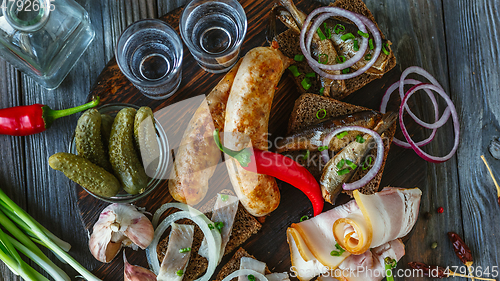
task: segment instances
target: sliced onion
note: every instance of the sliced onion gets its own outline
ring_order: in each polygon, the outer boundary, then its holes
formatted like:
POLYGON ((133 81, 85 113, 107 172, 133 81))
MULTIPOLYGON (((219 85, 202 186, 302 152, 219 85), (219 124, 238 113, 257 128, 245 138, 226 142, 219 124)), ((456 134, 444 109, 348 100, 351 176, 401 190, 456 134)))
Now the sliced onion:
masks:
MULTIPOLYGON (((435 85, 431 84, 426 84, 422 83, 410 89, 403 99, 399 111, 399 118, 400 124, 403 134, 408 142, 418 155, 427 161, 435 163, 441 163, 446 161, 450 159, 455 153, 458 148, 459 140, 459 124, 458 115, 456 111, 455 107, 453 103, 449 97, 440 86, 435 85), (418 147, 409 134, 404 124, 403 120, 404 110, 409 98, 417 91, 424 89, 428 89, 433 91, 440 95, 447 103, 452 117, 454 129, 455 136, 454 145, 450 153, 444 157, 440 157, 432 156, 426 153, 418 147)), ((427 78, 431 81, 433 80, 427 78)))
POLYGON ((149 265, 155 274, 159 274, 160 265, 157 256, 157 246, 163 234, 170 225, 177 220, 186 218, 191 220, 199 226, 203 233, 207 241, 209 255, 208 260, 209 264, 205 274, 195 281, 209 281, 215 271, 219 261, 221 244, 221 237, 219 232, 215 227, 212 231, 208 226, 210 224, 214 224, 204 214, 193 208, 192 208, 185 204, 179 203, 166 203, 155 213, 156 221, 157 222, 160 215, 166 210, 173 207, 185 210, 174 213, 170 215, 158 225, 155 231, 155 235, 153 240, 149 247, 146 250, 149 265))
POLYGON ((268 281, 268 280, 265 276, 261 274, 256 271, 249 269, 240 269, 235 271, 223 279, 222 281, 230 281, 234 278, 241 276, 245 276, 252 275, 256 278, 261 281, 268 281))
MULTIPOLYGON (((351 183, 343 183, 343 190, 353 190, 361 188, 367 184, 375 177, 382 166, 384 155, 384 144, 380 135, 376 132, 372 130, 362 127, 358 126, 345 126, 337 129, 333 131, 324 138, 323 142, 323 146, 328 146, 332 138, 338 134, 345 131, 359 131, 363 133, 368 134, 373 137, 373 138, 377 144, 377 155, 375 161, 373 165, 367 174, 362 178, 355 182, 351 183)), ((321 152, 323 160, 327 163, 330 159, 327 149, 321 152)))
MULTIPOLYGON (((380 113, 386 113, 387 107, 388 102, 393 92, 400 87, 400 81, 397 81, 388 88, 383 97, 380 107, 380 113)), ((439 110, 437 102, 433 93, 430 90, 426 89, 425 90, 431 100, 434 107, 435 115, 435 120, 439 119, 439 110)), ((433 128, 431 135, 426 139, 415 144, 419 147, 426 145, 431 142, 434 138, 436 134, 436 128, 433 128)), ((393 143, 399 146, 406 148, 411 148, 411 145, 394 137, 393 139, 393 143)), ((411 79, 404 80, 404 85, 408 84, 413 85, 420 84, 421 82, 417 80, 411 79)), ((410 114, 410 115, 418 124, 422 125, 423 124, 418 122, 422 121, 416 117, 409 109, 407 106, 406 109, 410 114)), ((400 98, 402 99, 405 97, 403 96, 400 98)))
POLYGON ((322 7, 315 10, 307 17, 300 34, 300 47, 308 62, 312 69, 320 75, 333 80, 341 80, 353 78, 365 72, 375 63, 379 56, 382 49, 382 42, 380 34, 374 23, 364 16, 336 7, 322 7), (363 67, 352 73, 335 75, 324 72, 323 70, 338 71, 352 66, 361 59, 363 58, 367 48, 368 43, 368 39, 363 37, 359 51, 351 58, 343 63, 330 65, 317 62, 310 54, 311 52, 310 47, 314 34, 320 25, 328 18, 338 16, 347 18, 355 23, 362 32, 367 33, 366 28, 367 26, 375 40, 376 48, 371 60, 363 67), (313 17, 321 13, 325 13, 317 18, 309 30, 308 27, 313 17))
POLYGON ((192 214, 197 215, 204 215, 204 214, 186 204, 177 202, 175 203, 168 203, 164 204, 159 208, 157 210, 153 216, 152 221, 153 227, 156 228, 158 224, 160 218, 162 214, 166 211, 171 208, 176 208, 181 210, 184 211, 195 212, 192 214))

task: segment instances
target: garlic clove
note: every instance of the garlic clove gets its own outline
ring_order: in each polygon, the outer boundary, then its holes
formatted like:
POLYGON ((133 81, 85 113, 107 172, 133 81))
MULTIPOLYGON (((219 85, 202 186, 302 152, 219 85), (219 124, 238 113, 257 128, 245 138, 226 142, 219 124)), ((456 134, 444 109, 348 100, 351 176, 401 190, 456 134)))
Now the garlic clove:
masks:
POLYGON ((118 253, 122 246, 131 247, 135 250, 139 247, 143 249, 147 248, 152 241, 154 236, 154 230, 152 225, 148 218, 134 206, 130 204, 115 204, 108 205, 101 213, 99 219, 93 227, 93 232, 90 238, 89 245, 90 251, 97 260, 107 263, 111 261, 118 253))
POLYGON ((154 229, 152 224, 146 216, 142 215, 140 218, 129 227, 127 229, 124 233, 133 243, 143 249, 147 248, 151 243, 154 237, 154 229))
POLYGON ((138 266, 136 266, 129 264, 126 258, 125 251, 123 252, 124 266, 124 281, 156 281, 157 279, 155 274, 149 270, 145 268, 138 266))

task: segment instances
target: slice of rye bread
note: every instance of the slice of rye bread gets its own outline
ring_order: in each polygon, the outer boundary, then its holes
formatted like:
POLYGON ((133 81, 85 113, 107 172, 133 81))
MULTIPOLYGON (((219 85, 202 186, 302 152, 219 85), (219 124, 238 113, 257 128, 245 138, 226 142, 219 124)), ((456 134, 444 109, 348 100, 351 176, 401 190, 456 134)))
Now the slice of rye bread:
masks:
MULTIPOLYGON (((224 279, 224 278, 235 271, 240 269, 240 262, 242 257, 247 257, 251 258, 256 259, 255 257, 251 255, 242 248, 239 248, 228 262, 221 269, 217 275, 217 277, 214 281, 220 281, 224 279)), ((271 273, 266 264, 265 273, 266 275, 271 273)))
MULTIPOLYGON (((296 100, 289 123, 288 130, 288 134, 299 131, 311 125, 316 124, 328 118, 364 111, 369 109, 339 101, 331 98, 313 94, 307 93, 302 95, 296 100), (322 109, 326 109, 326 117, 319 121, 315 114, 322 109)), ((396 121, 387 131, 382 134, 385 148, 384 153, 384 160, 381 168, 377 175, 366 185, 359 190, 364 194, 372 194, 378 191, 385 164, 396 129, 396 121)), ((292 152, 285 152, 284 155, 288 155, 308 169, 319 182, 321 177, 323 165, 320 165, 320 152, 311 152, 307 160, 303 159, 304 151, 296 151, 292 152)), ((353 182, 363 177, 370 169, 363 171, 359 169, 349 182, 353 182)), ((376 155, 376 148, 368 153, 368 155, 376 155)), ((348 191, 344 193, 352 196, 352 191, 348 191)))
MULTIPOLYGON (((239 204, 230 238, 225 249, 224 255, 228 254, 241 245, 249 238, 260 230, 262 226, 253 216, 249 214, 241 204, 239 204)), ((194 280, 201 276, 206 270, 208 266, 208 260, 198 254, 198 251, 201 245, 204 236, 201 230, 195 223, 190 220, 185 219, 180 221, 180 223, 187 224, 195 226, 191 256, 182 281, 189 281, 194 280)), ((167 249, 168 243, 168 236, 160 242, 157 247, 157 253, 160 264, 163 259, 167 249)), ((212 217, 209 212, 206 217, 212 217)))
MULTIPOLYGON (((276 40, 278 43, 280 50, 288 57, 293 58, 297 54, 302 54, 299 42, 299 34, 290 29, 289 29, 276 36, 276 40)), ((365 16, 373 22, 374 22, 380 32, 382 39, 385 39, 372 14, 363 1, 359 0, 338 0, 333 3, 330 3, 330 6, 342 8, 365 16)), ((347 90, 343 93, 338 93, 330 97, 332 97, 339 100, 344 98, 376 79, 381 78, 383 75, 372 75, 364 73, 354 78, 345 80, 347 90)), ((300 82, 305 78, 305 74, 314 72, 305 60, 304 61, 295 63, 301 76, 295 77, 290 73, 297 86, 302 93, 306 93, 300 82)), ((390 54, 389 61, 385 69, 384 73, 386 73, 396 66, 396 58, 390 46, 392 43, 388 40, 387 42, 390 54)), ((319 93, 321 85, 318 81, 311 79, 311 87, 307 92, 312 93, 319 93)))

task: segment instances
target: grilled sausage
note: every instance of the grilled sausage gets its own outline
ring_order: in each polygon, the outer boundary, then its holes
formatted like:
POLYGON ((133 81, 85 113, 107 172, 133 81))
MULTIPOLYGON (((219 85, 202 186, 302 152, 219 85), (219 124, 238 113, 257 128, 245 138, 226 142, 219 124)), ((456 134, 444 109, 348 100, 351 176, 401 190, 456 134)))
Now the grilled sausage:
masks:
MULTIPOLYGON (((290 62, 280 51, 271 47, 258 47, 249 51, 243 59, 236 75, 227 104, 225 126, 224 145, 233 150, 240 150, 248 146, 264 150, 268 149, 267 141, 268 123, 272 102, 276 87, 284 71, 288 66, 290 62)), ((240 201, 251 214, 258 217, 267 215, 278 207, 280 200, 280 193, 276 182, 273 177, 244 170, 236 160, 226 157, 226 164, 231 182, 240 201)))
POLYGON ((226 110, 226 105, 235 76, 241 62, 241 59, 222 79, 209 94, 197 110, 190 121, 185 131, 178 150, 175 161, 168 184, 170 193, 175 200, 192 205, 196 204, 203 200, 208 190, 208 182, 215 170, 221 154, 213 139, 213 132, 216 128, 223 132, 224 126, 224 118, 226 110))

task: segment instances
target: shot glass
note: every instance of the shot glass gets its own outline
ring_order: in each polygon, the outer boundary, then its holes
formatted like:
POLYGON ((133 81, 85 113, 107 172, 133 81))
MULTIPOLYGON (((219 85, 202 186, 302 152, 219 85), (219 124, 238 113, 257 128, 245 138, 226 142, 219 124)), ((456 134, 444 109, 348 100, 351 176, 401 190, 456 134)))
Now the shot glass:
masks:
POLYGON ((193 0, 185 7, 180 19, 180 33, 182 38, 189 50, 200 66, 205 70, 212 73, 220 73, 228 71, 238 60, 241 45, 245 37, 247 29, 247 18, 244 10, 237 0, 193 0))
POLYGON ((181 39, 173 28, 163 21, 154 19, 145 19, 137 22, 128 27, 122 34, 119 39, 117 44, 116 53, 117 64, 122 72, 129 80, 137 88, 146 96, 152 99, 162 99, 167 98, 176 92, 181 84, 183 48, 181 39))

